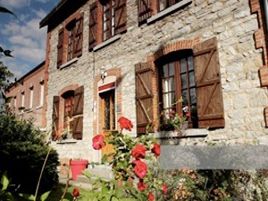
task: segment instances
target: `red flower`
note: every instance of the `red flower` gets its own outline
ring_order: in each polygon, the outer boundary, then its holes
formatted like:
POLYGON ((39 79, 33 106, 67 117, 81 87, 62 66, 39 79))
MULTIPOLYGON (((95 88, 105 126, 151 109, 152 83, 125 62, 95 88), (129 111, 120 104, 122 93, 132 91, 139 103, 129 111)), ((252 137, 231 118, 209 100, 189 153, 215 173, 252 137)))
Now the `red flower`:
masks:
POLYGON ((137 185, 138 190, 142 191, 146 190, 147 186, 143 181, 144 180, 140 180, 137 185))
POLYGON ((145 146, 141 144, 138 144, 132 149, 131 154, 132 156, 137 159, 142 158, 146 157, 145 156, 146 151, 146 147, 145 146))
POLYGON ((152 151, 155 155, 157 158, 160 154, 160 145, 158 144, 154 144, 152 150, 152 151))
POLYGON ((134 171, 134 172, 138 178, 139 177, 141 179, 142 179, 146 176, 147 172, 147 167, 146 163, 143 162, 139 160, 136 160, 134 164, 135 164, 134 171))
POLYGON ((164 194, 167 194, 168 190, 168 186, 165 184, 162 185, 162 190, 164 194))
POLYGON ((128 119, 124 117, 120 117, 118 120, 119 125, 120 123, 120 128, 123 129, 125 129, 131 131, 131 130, 133 127, 133 126, 132 122, 128 119))
POLYGON ((154 194, 151 192, 149 192, 148 197, 148 201, 154 201, 155 199, 154 194))
POLYGON ((102 149, 105 145, 104 136, 100 134, 95 136, 94 136, 92 140, 93 142, 93 148, 96 150, 98 150, 102 149))
POLYGON ((79 197, 80 193, 79 189, 78 188, 74 188, 72 194, 73 197, 75 198, 79 197))

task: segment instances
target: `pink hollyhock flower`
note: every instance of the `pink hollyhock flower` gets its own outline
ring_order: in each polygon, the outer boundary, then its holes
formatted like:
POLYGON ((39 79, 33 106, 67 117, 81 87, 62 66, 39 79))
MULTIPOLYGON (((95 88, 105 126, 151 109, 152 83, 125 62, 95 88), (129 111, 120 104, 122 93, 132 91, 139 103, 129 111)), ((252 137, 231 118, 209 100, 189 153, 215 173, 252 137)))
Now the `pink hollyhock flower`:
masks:
POLYGON ((137 185, 138 190, 143 191, 147 189, 147 185, 142 181, 144 180, 140 180, 137 185))
POLYGON ((103 148, 105 145, 104 136, 101 134, 94 136, 92 140, 93 142, 93 147, 95 150, 99 150, 103 148))
POLYGON ((134 171, 134 172, 138 178, 139 177, 141 179, 142 179, 146 176, 147 172, 147 167, 146 163, 145 163, 140 160, 136 160, 134 164, 135 164, 134 171))
POLYGON ((168 190, 168 186, 165 184, 162 185, 162 190, 164 194, 167 194, 168 190))
POLYGON ((133 126, 132 122, 128 119, 124 117, 120 117, 118 120, 118 122, 120 126, 121 129, 125 129, 131 131, 131 130, 133 127, 133 126))
POLYGON ((145 156, 146 151, 146 147, 145 146, 141 144, 138 144, 132 149, 131 154, 132 156, 137 159, 142 158, 146 157, 145 156))
POLYGON ((156 157, 160 156, 160 145, 156 143, 156 144, 153 145, 152 151, 155 155, 156 157))
POLYGON ((148 201, 154 201, 155 199, 154 194, 151 192, 149 192, 148 197, 148 201))

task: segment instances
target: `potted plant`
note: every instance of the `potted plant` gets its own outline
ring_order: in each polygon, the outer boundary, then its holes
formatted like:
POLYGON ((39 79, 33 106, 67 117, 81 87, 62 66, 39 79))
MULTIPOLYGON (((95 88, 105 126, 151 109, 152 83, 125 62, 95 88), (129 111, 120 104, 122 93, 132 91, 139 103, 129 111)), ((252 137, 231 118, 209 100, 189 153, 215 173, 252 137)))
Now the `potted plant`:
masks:
POLYGON ((88 160, 80 159, 71 159, 70 161, 70 165, 72 176, 72 180, 77 180, 78 175, 81 175, 82 171, 86 169, 88 165, 89 161, 88 163, 88 160))

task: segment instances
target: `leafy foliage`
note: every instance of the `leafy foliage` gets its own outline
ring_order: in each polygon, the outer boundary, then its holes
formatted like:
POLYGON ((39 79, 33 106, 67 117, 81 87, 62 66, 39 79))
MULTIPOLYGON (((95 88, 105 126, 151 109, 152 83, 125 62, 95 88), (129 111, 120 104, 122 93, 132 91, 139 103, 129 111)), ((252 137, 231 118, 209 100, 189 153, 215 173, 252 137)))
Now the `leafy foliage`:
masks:
POLYGON ((13 76, 13 73, 9 71, 8 67, 3 64, 4 63, 0 61, 0 89, 1 87, 5 87, 9 84, 7 80, 13 76))
MULTIPOLYGON (((4 115, 0 115, 0 164, 1 162, 0 170, 0 174, 7 170, 8 176, 12 181, 12 182, 20 192, 32 194, 34 193, 38 180, 42 166, 49 148, 49 146, 44 143, 45 136, 38 130, 34 129, 33 124, 24 120, 18 120, 13 116, 4 115)), ((40 186, 40 193, 43 193, 51 189, 58 181, 57 169, 58 161, 58 156, 55 150, 51 150, 47 163, 43 173, 43 175, 40 186)))

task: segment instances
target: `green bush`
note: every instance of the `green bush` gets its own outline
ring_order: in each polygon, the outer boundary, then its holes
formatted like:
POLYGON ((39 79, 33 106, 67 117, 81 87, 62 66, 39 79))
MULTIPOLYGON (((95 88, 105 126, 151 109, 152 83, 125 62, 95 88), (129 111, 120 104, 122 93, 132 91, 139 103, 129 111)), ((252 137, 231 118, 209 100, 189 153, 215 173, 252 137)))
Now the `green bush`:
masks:
MULTIPOLYGON (((10 179, 12 184, 15 184, 15 188, 21 193, 25 193, 34 194, 42 167, 44 161, 50 147, 44 141, 45 137, 42 132, 34 128, 33 123, 23 120, 18 120, 16 117, 7 115, 0 115, 0 173, 6 171, 10 179)), ((40 194, 49 190, 56 184, 58 183, 57 167, 59 163, 58 160, 58 155, 55 150, 51 150, 45 167, 40 185, 40 194)))

